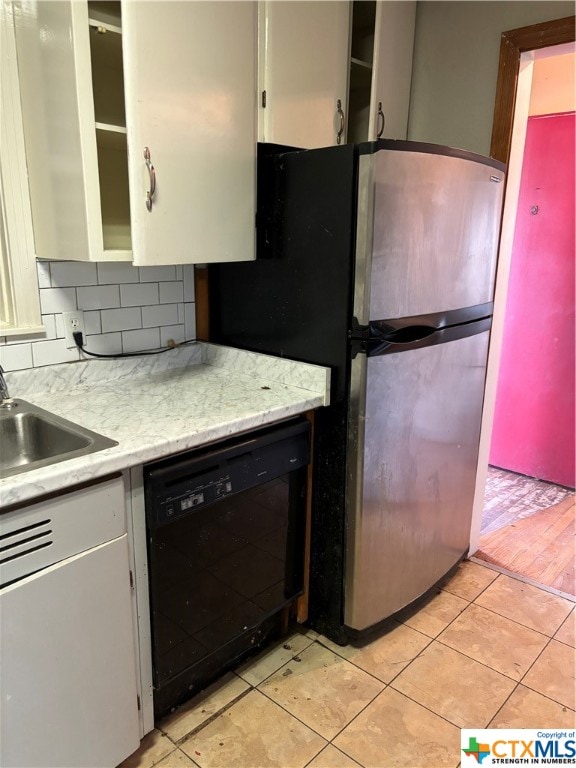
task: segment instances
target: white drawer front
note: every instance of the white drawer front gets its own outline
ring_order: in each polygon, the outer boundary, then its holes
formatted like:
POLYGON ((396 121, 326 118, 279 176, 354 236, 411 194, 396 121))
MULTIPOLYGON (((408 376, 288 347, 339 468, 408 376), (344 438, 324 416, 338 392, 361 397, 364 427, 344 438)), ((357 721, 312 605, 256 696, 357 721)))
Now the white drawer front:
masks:
POLYGON ((66 558, 120 536, 126 532, 126 519, 124 501, 124 484, 122 478, 118 477, 95 485, 86 487, 15 510, 0 516, 0 587, 13 582, 66 558))

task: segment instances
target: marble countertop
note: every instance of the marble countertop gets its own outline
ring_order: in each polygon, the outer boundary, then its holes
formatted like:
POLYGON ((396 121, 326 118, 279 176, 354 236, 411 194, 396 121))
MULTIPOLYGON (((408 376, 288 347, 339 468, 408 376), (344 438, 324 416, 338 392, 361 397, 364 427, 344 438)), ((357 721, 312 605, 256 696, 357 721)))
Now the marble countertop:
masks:
POLYGON ((0 480, 0 503, 3 507, 16 504, 121 470, 287 418, 329 404, 330 370, 322 367, 208 344, 200 343, 174 350, 161 356, 129 358, 116 361, 88 361, 8 374, 7 381, 12 396, 25 400, 118 442, 117 446, 89 455, 70 459, 0 480))

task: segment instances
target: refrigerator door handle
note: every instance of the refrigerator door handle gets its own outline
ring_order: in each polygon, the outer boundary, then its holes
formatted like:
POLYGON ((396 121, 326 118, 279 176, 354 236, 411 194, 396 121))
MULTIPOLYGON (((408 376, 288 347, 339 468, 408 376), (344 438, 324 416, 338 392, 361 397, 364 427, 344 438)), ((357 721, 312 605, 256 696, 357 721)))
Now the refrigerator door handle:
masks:
POLYGON ((369 326, 371 331, 370 340, 374 342, 388 342, 394 344, 405 344, 424 340, 439 330, 437 327, 426 325, 414 325, 395 328, 384 323, 373 323, 369 326))
POLYGON ((397 353, 431 346, 470 337, 490 330, 492 317, 486 317, 473 322, 439 328, 427 326, 409 326, 397 329, 386 334, 378 333, 374 334, 366 345, 365 351, 368 357, 397 353))
POLYGON ((357 324, 354 330, 350 335, 352 346, 352 357, 356 357, 359 352, 372 356, 376 354, 382 354, 385 349, 392 346, 402 347, 409 344, 409 348, 414 348, 414 344, 423 342, 440 330, 434 326, 424 325, 416 325, 396 327, 383 321, 376 321, 367 326, 361 326, 357 324))

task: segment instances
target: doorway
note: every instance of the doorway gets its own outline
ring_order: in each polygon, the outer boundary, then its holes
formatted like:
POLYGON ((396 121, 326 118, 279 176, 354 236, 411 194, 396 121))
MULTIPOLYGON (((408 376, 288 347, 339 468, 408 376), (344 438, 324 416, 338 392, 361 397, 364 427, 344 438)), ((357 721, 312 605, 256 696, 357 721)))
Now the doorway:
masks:
MULTIPOLYGON (((509 163, 508 186, 504 214, 500 260, 495 303, 495 325, 488 374, 475 508, 471 534, 471 553, 498 568, 563 593, 574 594, 574 521, 573 492, 560 485, 540 482, 524 475, 546 476, 535 469, 510 463, 514 472, 509 473, 488 466, 496 452, 491 444, 492 426, 496 436, 502 431, 502 414, 498 415, 498 362, 504 366, 506 331, 509 324, 505 310, 514 270, 512 251, 525 141, 529 122, 531 85, 538 86, 537 70, 543 60, 548 70, 551 59, 565 56, 574 50, 574 17, 547 24, 504 33, 491 154, 509 163), (536 42, 537 30, 542 27, 548 28, 542 38, 536 42), (538 50, 544 36, 548 47, 538 50), (516 59, 511 66, 511 49, 516 59)), ((567 413, 564 422, 573 423, 572 415, 567 413)), ((553 113, 557 110, 549 107, 539 111, 553 113)), ((509 443, 514 447, 515 437, 512 433, 509 443)), ((545 90, 550 91, 549 72, 545 90)), ((526 436, 519 435, 517 442, 522 442, 526 436)), ((502 464, 501 456, 494 459, 502 464)), ((573 393, 573 380, 569 385, 573 393)))

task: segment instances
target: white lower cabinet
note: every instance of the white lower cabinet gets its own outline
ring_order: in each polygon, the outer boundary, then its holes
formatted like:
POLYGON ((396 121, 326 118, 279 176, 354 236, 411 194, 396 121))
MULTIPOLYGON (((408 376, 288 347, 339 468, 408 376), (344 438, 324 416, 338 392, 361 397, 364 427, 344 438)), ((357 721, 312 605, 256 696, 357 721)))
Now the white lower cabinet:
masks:
POLYGON ((64 768, 113 768, 138 748, 140 736, 135 644, 123 483, 119 478, 3 514, 0 523, 2 546, 0 604, 1 675, 0 764, 8 768, 64 768))
POLYGON ((176 0, 117 1, 56 0, 40 2, 13 0, 26 148, 28 163, 36 253, 39 258, 87 260, 132 260, 135 266, 249 260, 255 258, 255 198, 257 122, 257 7, 255 2, 180 2, 176 0))
POLYGON ((304 148, 316 148, 346 142, 347 92, 350 20, 350 3, 331 0, 296 2, 292 0, 265 0, 259 4, 259 39, 260 141, 304 148))

